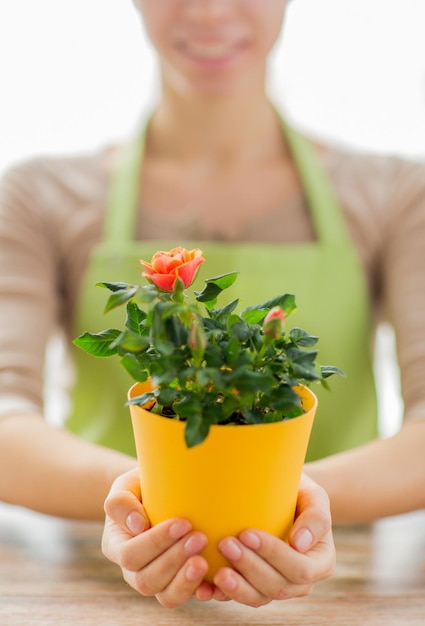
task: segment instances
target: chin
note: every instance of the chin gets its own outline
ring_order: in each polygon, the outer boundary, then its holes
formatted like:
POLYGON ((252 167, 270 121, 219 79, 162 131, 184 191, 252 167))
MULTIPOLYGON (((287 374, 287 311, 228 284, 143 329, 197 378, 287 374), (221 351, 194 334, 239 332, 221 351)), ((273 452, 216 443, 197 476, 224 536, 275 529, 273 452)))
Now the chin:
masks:
POLYGON ((247 91, 264 88, 265 66, 254 63, 252 58, 243 58, 241 54, 239 57, 225 62, 210 61, 202 63, 185 63, 180 66, 168 64, 162 67, 164 80, 175 92, 187 97, 211 97, 244 96, 247 91))
POLYGON ((209 98, 211 99, 229 97, 246 97, 246 94, 253 91, 258 91, 258 88, 263 89, 264 83, 263 75, 259 78, 251 73, 245 76, 238 75, 216 76, 205 76, 189 77, 180 75, 172 81, 174 91, 186 98, 209 98))

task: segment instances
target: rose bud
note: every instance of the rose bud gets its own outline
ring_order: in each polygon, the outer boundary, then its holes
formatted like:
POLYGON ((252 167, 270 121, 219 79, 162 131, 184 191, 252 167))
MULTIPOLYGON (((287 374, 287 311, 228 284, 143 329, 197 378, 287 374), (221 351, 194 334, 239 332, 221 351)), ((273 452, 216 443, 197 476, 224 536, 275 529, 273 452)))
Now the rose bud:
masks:
POLYGON ((191 326, 189 331, 188 344, 190 350, 195 360, 199 363, 201 362, 204 355, 207 343, 207 339, 203 328, 198 322, 194 322, 191 326))
POLYGON ((263 325, 264 335, 271 339, 276 339, 282 334, 286 317, 284 312, 282 308, 278 306, 274 306, 267 314, 264 319, 263 325))

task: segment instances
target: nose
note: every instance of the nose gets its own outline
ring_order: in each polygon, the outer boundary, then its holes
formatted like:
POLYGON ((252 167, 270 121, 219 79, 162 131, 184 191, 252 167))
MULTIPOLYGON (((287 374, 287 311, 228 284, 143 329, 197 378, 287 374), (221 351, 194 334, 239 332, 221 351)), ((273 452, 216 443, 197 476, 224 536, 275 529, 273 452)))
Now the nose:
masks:
POLYGON ((183 0, 184 9, 188 18, 194 21, 203 22, 205 23, 212 22, 228 17, 232 10, 236 0, 183 0))

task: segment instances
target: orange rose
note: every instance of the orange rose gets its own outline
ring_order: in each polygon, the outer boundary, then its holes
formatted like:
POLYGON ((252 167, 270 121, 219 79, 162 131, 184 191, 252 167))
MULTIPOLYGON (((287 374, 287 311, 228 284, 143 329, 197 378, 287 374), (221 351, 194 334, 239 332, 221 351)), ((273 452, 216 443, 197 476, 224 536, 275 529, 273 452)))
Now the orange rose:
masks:
POLYGON ((179 277, 183 282, 185 288, 189 287, 195 279, 199 267, 205 260, 200 249, 196 249, 189 251, 181 247, 177 247, 167 252, 163 251, 159 251, 154 254, 150 263, 144 261, 140 261, 146 271, 141 274, 152 282, 160 289, 167 292, 172 292, 176 278, 179 277))

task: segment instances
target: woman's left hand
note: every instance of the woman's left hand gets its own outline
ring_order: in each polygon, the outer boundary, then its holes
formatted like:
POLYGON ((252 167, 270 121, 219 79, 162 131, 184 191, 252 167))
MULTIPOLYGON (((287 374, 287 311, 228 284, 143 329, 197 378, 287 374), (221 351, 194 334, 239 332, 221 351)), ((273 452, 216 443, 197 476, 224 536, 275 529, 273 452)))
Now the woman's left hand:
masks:
POLYGON ((330 576, 333 571, 335 563, 335 549, 333 541, 329 499, 325 491, 316 483, 303 474, 298 497, 296 518, 289 537, 289 544, 265 532, 257 530, 245 530, 236 538, 230 537, 222 540, 219 545, 220 550, 230 563, 231 567, 221 569, 215 574, 214 582, 217 588, 214 592, 214 598, 221 600, 229 598, 240 603, 255 607, 266 604, 273 600, 282 600, 302 596, 310 593, 315 583, 330 576))

